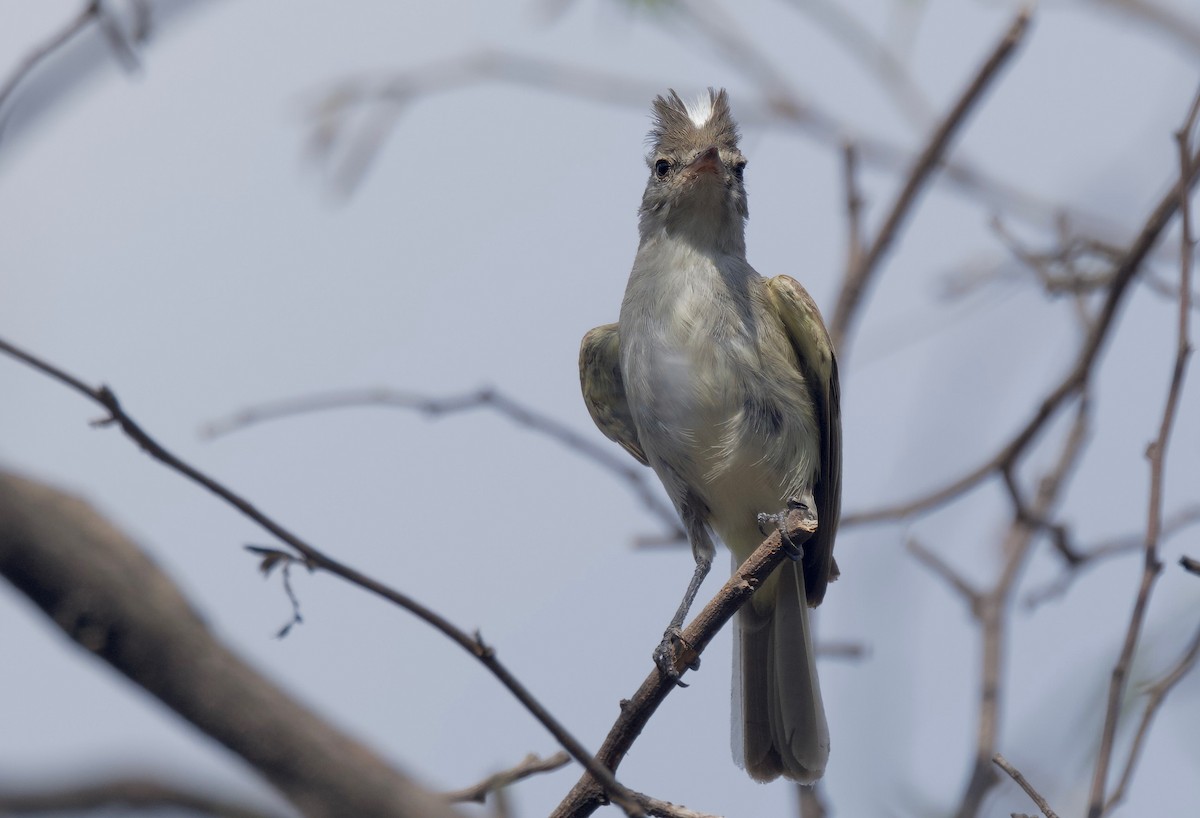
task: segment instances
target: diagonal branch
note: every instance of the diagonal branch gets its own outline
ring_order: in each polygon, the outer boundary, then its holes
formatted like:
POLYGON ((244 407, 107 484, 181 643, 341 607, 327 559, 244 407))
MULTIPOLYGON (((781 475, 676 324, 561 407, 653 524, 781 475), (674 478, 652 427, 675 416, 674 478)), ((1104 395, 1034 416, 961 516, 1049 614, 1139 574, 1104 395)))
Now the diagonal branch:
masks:
POLYGON ((283 818, 282 813, 263 809, 221 798, 208 791, 202 792, 144 776, 128 776, 71 785, 19 790, 0 790, 0 815, 79 813, 86 811, 106 812, 110 810, 135 811, 168 811, 185 810, 190 814, 221 818, 283 818))
MULTIPOLYGON (((485 644, 479 635, 472 637, 436 612, 407 595, 331 557, 289 530, 238 494, 179 458, 156 441, 123 409, 113 391, 106 386, 92 388, 79 379, 0 338, 0 351, 61 382, 99 405, 110 414, 96 425, 116 425, 150 456, 216 495, 296 551, 309 568, 327 571, 412 613, 445 635, 482 663, 555 738, 573 757, 600 780, 608 794, 631 815, 641 814, 640 808, 632 799, 632 794, 605 769, 594 762, 590 754, 498 659, 493 648, 485 644)), ((273 554, 265 559, 278 559, 273 554)))
POLYGON ((622 453, 619 457, 611 447, 600 444, 550 416, 516 400, 494 387, 484 387, 474 391, 447 397, 438 397, 383 388, 340 391, 308 395, 247 407, 227 417, 210 422, 202 430, 202 436, 211 439, 232 433, 257 424, 292 416, 345 408, 380 407, 410 410, 434 418, 481 409, 490 409, 518 424, 552 439, 621 478, 645 507, 669 529, 660 542, 686 542, 677 513, 664 500, 649 477, 651 473, 622 453))
POLYGON ((1046 818, 1058 818, 1057 814, 1051 809, 1048 803, 1015 767, 1000 753, 996 753, 993 757, 993 763, 1011 777, 1026 793, 1035 803, 1046 818))
POLYGON ((1200 177, 1200 148, 1190 155, 1189 170, 1178 179, 1150 213, 1140 232, 1114 270, 1104 302, 1090 328, 1072 368, 1046 396, 1028 421, 989 459, 945 485, 916 498, 888 506, 842 515, 840 525, 848 526, 902 519, 937 508, 980 485, 983 481, 1004 469, 1012 467, 1043 429, 1071 399, 1079 395, 1088 383, 1126 295, 1141 266, 1179 210, 1182 197, 1190 194, 1200 177))
POLYGON ((445 793, 444 798, 451 802, 463 802, 484 803, 488 794, 498 791, 524 779, 541 773, 555 771, 568 764, 571 760, 568 754, 561 751, 543 759, 531 753, 518 764, 511 768, 492 775, 480 782, 467 788, 445 793))
POLYGON ((1150 483, 1142 576, 1119 657, 1112 672, 1103 729, 1089 796, 1088 818, 1099 818, 1105 811, 1105 793, 1122 698, 1130 665, 1139 640, 1153 586, 1163 568, 1158 555, 1163 519, 1163 491, 1167 450, 1180 401, 1187 363, 1192 350, 1190 342, 1190 301, 1194 243, 1191 225, 1189 181, 1200 167, 1191 150, 1191 133, 1200 115, 1200 90, 1198 90, 1184 124, 1175 134, 1180 166, 1180 181, 1176 188, 1182 223, 1178 323, 1174 364, 1158 432, 1147 453, 1150 467, 1150 483))
MULTIPOLYGON (((779 530, 769 536, 734 573, 718 593, 684 630, 680 644, 691 647, 676 657, 676 669, 683 674, 716 634, 785 558, 784 541, 779 530)), ((596 760, 607 769, 615 771, 651 716, 676 687, 676 682, 655 668, 631 698, 621 703, 621 712, 598 752, 596 760)), ((603 790, 586 772, 552 814, 550 818, 582 818, 591 814, 603 804, 603 790)), ((788 515, 786 537, 801 547, 817 529, 815 523, 795 512, 788 515)))
POLYGON ((0 473, 0 574, 43 610, 48 618, 82 647, 102 659, 208 736, 242 758, 308 818, 334 818, 346 814, 399 818, 452 818, 454 810, 358 742, 326 723, 268 680, 218 640, 171 579, 131 541, 85 503, 56 490, 10 474, 0 473))
POLYGON ((971 112, 1022 42, 1029 27, 1030 11, 1023 8, 954 106, 935 130, 925 148, 917 159, 878 232, 857 265, 843 281, 829 328, 834 345, 843 357, 846 353, 845 342, 866 292, 878 270, 881 261, 890 248, 918 197, 941 162, 955 136, 971 112))

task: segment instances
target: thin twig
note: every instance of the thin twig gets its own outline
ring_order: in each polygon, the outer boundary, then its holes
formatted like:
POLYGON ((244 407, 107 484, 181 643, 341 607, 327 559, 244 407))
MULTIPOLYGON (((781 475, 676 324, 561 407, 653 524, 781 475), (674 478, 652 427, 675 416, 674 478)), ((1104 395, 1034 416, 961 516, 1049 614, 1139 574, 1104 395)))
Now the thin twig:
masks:
POLYGON ((654 544, 687 542, 677 514, 664 500, 649 477, 652 473, 622 454, 618 456, 610 447, 602 445, 555 419, 524 404, 492 387, 484 387, 477 390, 447 397, 437 397, 382 388, 339 391, 301 396, 248 407, 229 416, 208 423, 201 430, 202 437, 210 439, 229 434, 257 424, 297 415, 350 408, 381 407, 415 411, 433 419, 478 409, 490 409, 518 424, 548 437, 606 469, 624 481, 643 505, 668 528, 667 534, 655 536, 654 544))
MULTIPOLYGON (((980 626, 982 639, 979 704, 975 759, 956 814, 957 818, 972 818, 977 815, 986 796, 997 780, 992 760, 998 744, 1002 695, 1001 679, 1008 618, 1021 570, 1029 558, 1038 528, 1029 524, 1020 510, 1015 510, 1001 550, 1005 557, 1001 573, 994 585, 975 599, 971 611, 980 626)), ((1066 436, 1054 467, 1040 480, 1028 513, 1040 518, 1046 517, 1058 502, 1069 475, 1078 464, 1085 447, 1090 421, 1090 403, 1086 398, 1080 401, 1071 429, 1066 436)))
POLYGON ((0 351, 59 381, 104 408, 109 416, 93 425, 116 425, 148 455, 219 497, 296 551, 310 569, 324 570, 407 610, 445 635, 482 663, 555 738, 574 758, 603 783, 603 789, 630 815, 640 815, 640 810, 627 789, 616 781, 610 772, 595 762, 590 754, 497 658, 494 650, 483 642, 478 633, 473 637, 436 612, 405 594, 327 555, 258 509, 243 497, 174 455, 155 440, 123 409, 113 391, 106 386, 92 388, 77 378, 0 338, 0 351))
MULTIPOLYGON (((1074 558, 1070 560, 1058 578, 1028 592, 1025 596, 1023 604, 1031 609, 1064 594, 1075 580, 1084 574, 1087 569, 1112 558, 1136 552, 1144 547, 1144 533, 1130 534, 1109 539, 1088 547, 1068 546, 1074 558)), ((1164 519, 1161 531, 1161 541, 1165 542, 1179 532, 1200 522, 1200 504, 1178 509, 1164 519)))
POLYGON ((1002 754, 996 753, 993 757, 993 762, 1012 778, 1036 804, 1046 818, 1058 818, 1057 814, 1051 809, 1047 802, 1016 768, 1012 766, 1002 754))
POLYGON ((845 340, 861 306, 865 293, 883 258, 898 235, 918 196, 942 160, 959 128, 1020 45, 1029 27, 1030 10, 1023 8, 954 106, 935 130, 925 148, 917 159, 874 239, 862 257, 860 264, 844 279, 830 324, 830 334, 836 348, 845 356, 845 340))
POLYGON ((638 802, 646 811, 648 815, 657 818, 721 818, 719 816, 698 812, 669 802, 643 795, 639 793, 637 797, 638 802))
POLYGON ((937 554, 929 550, 916 539, 911 537, 907 544, 908 550, 923 564, 930 569, 955 590, 956 590, 972 610, 976 609, 980 602, 981 593, 970 585, 966 580, 937 554))
POLYGON ((189 814, 209 816, 213 818, 281 818, 281 813, 223 799, 214 795, 212 791, 200 792, 164 781, 141 776, 130 776, 73 785, 65 785, 35 790, 0 790, 0 814, 7 815, 59 814, 93 812, 115 814, 136 811, 185 811, 189 814))
POLYGON ((862 214, 864 199, 858 182, 859 158, 857 146, 851 141, 846 141, 843 145, 842 155, 843 159, 843 182, 847 227, 847 245, 845 271, 847 277, 860 267, 864 252, 862 214))
POLYGON ((2 112, 17 89, 30 74, 49 56, 62 47, 101 16, 101 0, 89 0, 79 13, 62 28, 24 57, 0 88, 0 112, 2 112))
MULTIPOLYGON (((680 643, 689 647, 676 658, 676 669, 682 674, 698 658, 713 637, 785 558, 784 541, 780 531, 774 531, 733 574, 717 594, 684 630, 680 643)), ((621 702, 621 712, 605 739, 596 757, 605 768, 615 771, 655 711, 676 687, 676 682, 655 668, 631 698, 621 702)), ((603 790, 585 773, 554 811, 550 818, 585 818, 603 804, 603 790)), ((815 523, 797 513, 788 514, 786 538, 797 545, 807 542, 816 529, 815 523)))
POLYGON ((1173 687, 1195 667, 1200 656, 1200 630, 1199 628, 1178 661, 1162 678, 1147 689, 1147 701, 1132 745, 1119 781, 1104 806, 1104 814, 1108 813, 1123 800, 1130 783, 1151 725, 1155 716, 1173 687))
MULTIPOLYGON (((389 75, 348 77, 334 84, 311 105, 310 152, 314 159, 342 167, 333 157, 339 145, 360 146, 355 137, 346 135, 359 108, 370 105, 390 106, 399 114, 421 95, 443 93, 485 82, 505 82, 558 94, 641 110, 662 89, 660 85, 613 73, 514 52, 493 49, 474 51, 389 75)), ((1068 209, 1064 204, 1047 201, 954 159, 944 159, 938 182, 1013 218, 1040 225, 1051 223, 1068 209)), ((791 127, 828 146, 841 146, 852 129, 806 101, 801 107, 793 97, 738 101, 738 120, 743 124, 791 127)), ((907 172, 914 162, 910 151, 880 138, 858 133, 854 140, 864 164, 891 172, 907 172)), ((1091 226, 1096 234, 1117 229, 1115 224, 1096 214, 1069 208, 1073 223, 1091 226)), ((352 189, 361 179, 337 178, 343 190, 352 189)), ((347 162, 369 164, 369 159, 348 157, 347 162)))
POLYGON ((1173 185, 1157 204, 1113 272, 1106 297, 1082 345, 1073 367, 1046 396, 1027 422, 992 456, 960 477, 917 498, 888 506, 842 515, 840 523, 842 527, 904 519, 939 507, 976 487, 999 471, 1014 464, 1060 409, 1086 387, 1131 283, 1159 239, 1178 211, 1182 196, 1189 194, 1200 177, 1200 148, 1191 155, 1190 171, 1173 185))
POLYGON ((1191 280, 1194 244, 1190 220, 1190 190, 1186 182, 1198 169, 1190 147, 1191 132, 1200 114, 1200 90, 1198 90, 1184 124, 1176 133, 1180 170, 1180 181, 1176 189, 1182 224, 1178 322, 1175 359, 1158 433, 1147 453, 1150 465, 1150 485, 1142 576, 1121 651, 1112 673, 1100 745, 1089 796, 1088 818, 1100 818, 1105 809, 1105 793, 1125 683, 1140 636, 1153 586, 1162 569, 1158 554, 1163 518, 1163 490, 1167 450, 1176 415, 1191 349, 1189 332, 1191 280))
POLYGON ((571 759, 567 753, 561 751, 543 759, 534 754, 529 754, 518 764, 511 768, 491 775, 473 786, 443 794, 447 801, 457 803, 468 802, 484 804, 488 795, 534 775, 557 770, 568 764, 571 759))

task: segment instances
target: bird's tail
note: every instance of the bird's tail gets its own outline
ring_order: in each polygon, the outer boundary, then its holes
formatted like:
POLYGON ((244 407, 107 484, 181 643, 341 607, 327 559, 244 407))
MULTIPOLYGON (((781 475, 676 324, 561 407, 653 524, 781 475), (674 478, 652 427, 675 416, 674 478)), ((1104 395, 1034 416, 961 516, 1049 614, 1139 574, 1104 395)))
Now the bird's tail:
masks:
POLYGON ((733 739, 734 758, 756 780, 768 782, 780 776, 809 785, 823 775, 831 746, 817 675, 801 564, 789 561, 781 565, 773 576, 738 613, 735 630, 733 739))

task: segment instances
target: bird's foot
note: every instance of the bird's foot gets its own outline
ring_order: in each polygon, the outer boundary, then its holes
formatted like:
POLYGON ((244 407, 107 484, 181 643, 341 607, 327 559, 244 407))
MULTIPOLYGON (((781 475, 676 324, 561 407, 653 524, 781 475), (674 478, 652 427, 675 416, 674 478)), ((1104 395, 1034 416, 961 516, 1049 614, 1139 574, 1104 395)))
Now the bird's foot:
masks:
POLYGON ((784 553, 794 561, 800 561, 804 554, 803 547, 794 543, 788 535, 787 531, 789 514, 795 511, 800 513, 807 520, 816 520, 815 512, 808 503, 801 499, 794 498, 787 500, 787 508, 783 511, 772 514, 760 513, 757 518, 759 529, 765 536, 769 536, 769 530, 772 526, 780 532, 784 553))
MULTIPOLYGON (((662 673, 680 687, 689 686, 680 679, 680 671, 676 669, 676 662, 681 648, 685 651, 691 651, 691 647, 683 637, 682 630, 677 626, 671 625, 666 630, 660 643, 653 653, 653 660, 662 673)), ((700 665, 700 658, 696 655, 687 663, 686 668, 692 670, 697 670, 700 665)))

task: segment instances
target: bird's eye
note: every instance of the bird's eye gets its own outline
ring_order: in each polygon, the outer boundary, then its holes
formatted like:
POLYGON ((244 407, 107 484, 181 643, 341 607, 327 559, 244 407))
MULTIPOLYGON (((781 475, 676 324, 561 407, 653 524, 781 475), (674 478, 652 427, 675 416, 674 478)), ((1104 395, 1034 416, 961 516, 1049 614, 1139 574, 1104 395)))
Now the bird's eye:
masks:
POLYGON ((657 178, 662 179, 666 177, 670 171, 671 167, 671 163, 665 159, 660 159, 655 162, 654 168, 657 178))
POLYGON ((735 176, 738 180, 743 180, 747 162, 743 160, 738 162, 734 165, 733 172, 735 176))

